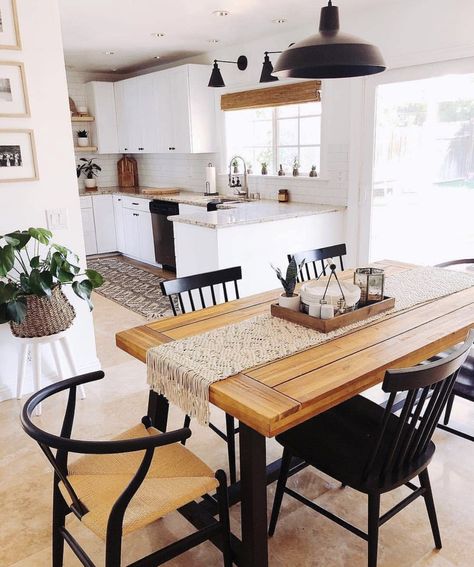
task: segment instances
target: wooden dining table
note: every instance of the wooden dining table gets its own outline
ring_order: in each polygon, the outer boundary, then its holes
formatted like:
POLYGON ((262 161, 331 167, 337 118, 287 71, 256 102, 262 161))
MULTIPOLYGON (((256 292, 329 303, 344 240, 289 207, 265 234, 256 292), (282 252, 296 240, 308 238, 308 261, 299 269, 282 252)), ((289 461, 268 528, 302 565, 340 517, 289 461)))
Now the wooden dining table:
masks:
MULTIPOLYGON (((412 366, 462 341, 474 324, 474 287, 390 315, 325 343, 276 361, 263 364, 211 385, 209 395, 211 403, 239 420, 240 468, 240 481, 234 501, 241 500, 242 543, 234 538, 236 563, 243 567, 268 567, 267 522, 267 483, 276 477, 275 470, 270 474, 266 462, 266 440, 279 434, 381 382, 387 369, 412 366)), ((281 290, 273 290, 175 317, 162 318, 116 334, 116 345, 144 363, 149 348, 215 329, 269 312, 270 304, 277 299, 281 290)), ((168 411, 167 400, 151 390, 148 411, 159 430, 165 430, 168 411)), ((384 269, 387 276, 412 269, 414 265, 386 260, 372 264, 384 269)), ((353 270, 346 270, 338 277, 352 281, 353 270)), ((195 514, 190 512, 188 517, 195 521, 195 514)))

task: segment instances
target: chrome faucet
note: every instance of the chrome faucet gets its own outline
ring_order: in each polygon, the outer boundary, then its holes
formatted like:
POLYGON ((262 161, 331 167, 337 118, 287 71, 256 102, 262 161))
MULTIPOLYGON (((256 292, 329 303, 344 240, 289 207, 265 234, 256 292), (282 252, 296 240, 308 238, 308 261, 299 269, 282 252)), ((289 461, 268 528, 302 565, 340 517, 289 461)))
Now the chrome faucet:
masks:
POLYGON ((238 155, 236 155, 231 158, 229 165, 229 186, 240 196, 247 198, 249 197, 248 181, 247 168, 244 158, 238 155), (239 159, 243 162, 244 170, 243 184, 241 186, 240 179, 237 174, 232 175, 232 167, 234 160, 239 159), (237 176, 237 181, 235 180, 235 176, 237 176))

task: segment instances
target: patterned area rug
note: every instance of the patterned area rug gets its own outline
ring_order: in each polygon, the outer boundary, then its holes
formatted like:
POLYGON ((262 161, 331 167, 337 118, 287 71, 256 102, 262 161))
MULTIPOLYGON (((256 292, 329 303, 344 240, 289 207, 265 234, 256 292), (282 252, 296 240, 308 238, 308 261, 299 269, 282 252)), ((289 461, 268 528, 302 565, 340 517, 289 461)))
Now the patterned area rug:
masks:
POLYGON ((152 319, 172 315, 169 299, 162 295, 159 283, 165 279, 136 266, 132 265, 120 257, 94 258, 88 261, 88 267, 97 271, 105 278, 104 285, 94 291, 95 292, 143 316, 147 319, 152 319))

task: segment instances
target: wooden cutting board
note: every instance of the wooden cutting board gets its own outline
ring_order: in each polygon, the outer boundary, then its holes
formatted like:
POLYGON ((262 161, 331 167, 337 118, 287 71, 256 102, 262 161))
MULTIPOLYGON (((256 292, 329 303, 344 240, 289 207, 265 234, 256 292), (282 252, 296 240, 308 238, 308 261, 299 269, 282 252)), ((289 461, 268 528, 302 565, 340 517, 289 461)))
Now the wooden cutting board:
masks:
POLYGON ((171 194, 175 194, 180 192, 183 190, 180 188, 175 187, 172 187, 168 188, 144 188, 140 190, 141 193, 147 195, 156 195, 171 194))
POLYGON ((124 156, 117 162, 118 184, 120 188, 128 189, 135 188, 138 192, 138 170, 137 161, 133 158, 128 156, 124 156))

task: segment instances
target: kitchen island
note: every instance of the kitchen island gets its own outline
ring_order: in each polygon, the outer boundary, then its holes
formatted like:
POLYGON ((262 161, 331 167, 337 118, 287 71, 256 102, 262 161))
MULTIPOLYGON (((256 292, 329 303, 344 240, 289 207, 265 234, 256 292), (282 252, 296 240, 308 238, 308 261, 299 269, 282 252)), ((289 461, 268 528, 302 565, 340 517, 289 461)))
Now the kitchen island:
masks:
POLYGON ((345 207, 296 203, 279 203, 275 201, 253 201, 220 205, 220 210, 209 212, 195 208, 180 208, 180 215, 168 217, 174 224, 174 230, 177 271, 178 277, 235 266, 242 266, 243 279, 239 285, 240 293, 244 296, 268 290, 274 289, 277 281, 270 264, 284 268, 287 264, 287 254, 299 251, 337 244, 345 241, 345 207))

